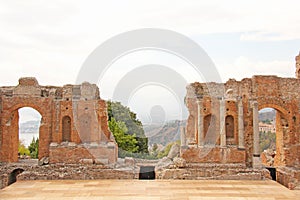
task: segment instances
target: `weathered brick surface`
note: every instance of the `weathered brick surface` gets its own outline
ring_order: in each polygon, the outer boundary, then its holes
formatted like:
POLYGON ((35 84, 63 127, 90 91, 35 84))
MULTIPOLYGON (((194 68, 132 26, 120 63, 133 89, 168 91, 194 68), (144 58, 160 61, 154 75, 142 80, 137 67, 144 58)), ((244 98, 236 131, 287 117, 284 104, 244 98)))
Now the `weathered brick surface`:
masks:
MULTIPOLYGON (((186 132, 186 146, 181 147, 181 155, 187 162, 204 163, 240 163, 253 168, 254 150, 253 117, 253 103, 256 102, 258 106, 258 110, 265 108, 272 108, 276 110, 276 155, 274 159, 274 167, 290 167, 299 173, 300 163, 300 80, 300 53, 296 58, 296 78, 282 78, 275 76, 255 76, 238 81, 231 79, 225 83, 193 83, 187 86, 187 92, 185 100, 190 114, 187 121, 186 132), (239 127, 238 118, 238 106, 242 104, 243 114, 243 126, 239 127), (221 145, 222 134, 221 119, 228 117, 224 126, 225 140, 225 145, 221 145), (239 140, 239 128, 244 128, 243 141, 239 140), (204 138, 199 138, 200 131, 204 132, 204 138), (238 148, 241 142, 243 143, 243 148, 238 148), (224 101, 224 110, 221 109, 224 101), (226 133, 230 131, 230 135, 226 133)), ((283 183, 288 186, 288 181, 295 177, 300 183, 300 178, 294 175, 295 173, 288 170, 280 177, 285 177, 283 183)))
POLYGON ((117 152, 117 147, 116 149, 114 145, 109 146, 109 144, 99 144, 95 143, 89 144, 78 144, 80 145, 74 144, 74 145, 70 143, 65 143, 55 146, 54 147, 52 143, 50 146, 50 163, 79 163, 84 159, 91 159, 93 163, 95 163, 97 159, 107 159, 109 164, 110 163, 114 163, 115 161, 115 156, 117 152))
POLYGON ((98 87, 94 84, 84 83, 80 85, 66 85, 62 87, 46 86, 40 86, 35 78, 20 78, 18 86, 4 87, 0 87, 0 107, 1 111, 0 122, 0 162, 14 162, 18 161, 18 122, 19 118, 18 113, 18 109, 25 107, 31 107, 38 111, 42 117, 39 133, 39 159, 50 156, 50 163, 60 162, 64 160, 68 163, 75 162, 86 157, 90 157, 89 153, 94 154, 93 157, 99 157, 108 159, 111 164, 117 161, 117 145, 108 128, 106 105, 105 101, 100 99, 98 87), (71 142, 76 144, 75 146, 67 148, 60 148, 61 152, 52 148, 52 153, 50 150, 50 143, 56 143, 60 144, 64 142, 71 142), (85 150, 81 147, 77 149, 77 145, 86 144, 95 143, 99 148, 90 148, 91 152, 86 152, 90 149, 85 150))
MULTIPOLYGON (((215 126, 211 125, 215 139, 213 144, 218 149, 220 137, 220 99, 225 98, 225 116, 232 115, 235 122, 238 121, 237 106, 239 100, 242 101, 244 117, 243 116, 244 128, 244 140, 246 157, 241 157, 240 163, 245 163, 250 166, 253 152, 253 111, 251 105, 251 101, 257 101, 259 109, 270 107, 277 110, 276 126, 277 146, 277 152, 278 156, 277 161, 277 165, 295 166, 299 166, 300 154, 297 153, 299 144, 300 120, 300 114, 299 110, 300 100, 300 88, 298 87, 300 83, 300 79, 286 78, 281 78, 274 76, 255 76, 251 79, 244 79, 241 81, 235 81, 231 80, 224 84, 206 83, 202 85, 198 83, 191 84, 188 88, 188 92, 186 98, 187 106, 190 113, 187 124, 186 130, 187 140, 194 141, 197 145, 198 141, 196 130, 197 128, 198 114, 196 101, 201 99, 201 114, 205 123, 205 116, 210 114, 215 116, 215 126), (224 93, 218 93, 214 91, 221 91, 221 89, 214 89, 214 87, 224 87, 223 91, 233 88, 239 88, 233 91, 232 100, 226 100, 224 93), (211 85, 214 97, 207 89, 198 94, 192 93, 198 90, 193 87, 200 87, 204 85, 211 85)), ((238 141, 238 124, 234 122, 234 141, 226 144, 226 148, 236 148, 238 141)), ((182 155, 188 158, 189 155, 182 155)), ((231 152, 235 155, 235 150, 231 152)), ((182 151, 188 153, 189 151, 182 151)))
POLYGON ((236 147, 226 148, 215 147, 210 149, 209 147, 192 147, 185 150, 183 149, 181 150, 182 156, 187 162, 194 163, 240 163, 245 160, 245 152, 246 151, 237 149, 236 147))
MULTIPOLYGON (((184 167, 178 166, 169 158, 163 163, 128 159, 120 164, 118 169, 108 168, 104 163, 114 163, 117 159, 117 147, 107 125, 107 117, 106 104, 99 96, 99 91, 97 87, 88 83, 80 85, 67 85, 60 87, 39 86, 36 80, 31 78, 21 78, 17 87, 0 87, 0 94, 1 125, 0 132, 0 161, 12 162, 17 161, 18 123, 18 109, 27 106, 34 108, 42 115, 43 119, 40 129, 40 157, 50 157, 50 163, 57 163, 44 166, 31 165, 23 166, 25 172, 17 176, 19 180, 38 179, 84 179, 107 178, 137 178, 139 166, 147 165, 156 166, 156 178, 163 179, 246 179, 257 180, 270 178, 269 172, 262 168, 254 168, 255 157, 254 151, 253 116, 253 102, 257 103, 259 110, 268 107, 276 109, 276 155, 274 159, 274 165, 277 170, 277 180, 290 189, 300 189, 300 183, 300 59, 300 54, 296 59, 296 78, 282 78, 274 76, 255 76, 238 81, 231 79, 225 83, 193 83, 188 86, 185 101, 190 114, 188 118, 185 133, 186 144, 180 147, 180 159, 185 162, 184 167), (62 127, 63 116, 69 116, 71 121, 70 137, 64 137, 64 130, 70 130, 62 127), (242 104, 243 113, 242 124, 238 123, 239 115, 239 108, 242 104), (242 137, 239 133, 242 127, 244 131, 242 137), (200 129, 203 133, 204 138, 200 138, 200 129), (70 138, 71 141, 63 141, 63 138, 70 138), (222 128, 221 119, 225 120, 222 128)), ((21 166, 7 164, 0 167, 0 187, 5 187, 10 173, 21 166)))
POLYGON ((300 189, 300 172, 299 168, 287 167, 279 167, 276 172, 277 180, 280 183, 290 189, 300 189))
POLYGON ((188 166, 184 168, 180 168, 173 166, 160 170, 156 170, 156 179, 189 179, 206 180, 210 179, 219 180, 261 180, 270 178, 267 173, 265 169, 258 169, 248 168, 242 165, 234 164, 201 164, 199 163, 197 164, 188 164, 188 166))

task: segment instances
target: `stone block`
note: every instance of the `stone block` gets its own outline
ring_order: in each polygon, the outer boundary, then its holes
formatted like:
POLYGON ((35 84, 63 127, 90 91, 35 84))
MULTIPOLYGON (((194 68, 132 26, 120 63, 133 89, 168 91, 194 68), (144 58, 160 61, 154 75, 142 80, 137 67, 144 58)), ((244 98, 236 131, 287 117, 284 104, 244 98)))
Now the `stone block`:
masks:
POLYGON ((68 147, 76 147, 76 143, 74 142, 69 142, 68 145, 68 147))
POLYGON ((94 160, 95 164, 102 165, 108 165, 109 163, 108 159, 96 159, 94 160))
POLYGON ((82 159, 81 158, 80 163, 85 164, 93 164, 94 163, 93 159, 82 159))
POLYGON ((135 161, 134 158, 130 157, 125 157, 125 165, 134 166, 135 165, 135 161))
POLYGON ((58 145, 59 144, 55 142, 51 142, 53 143, 50 143, 50 147, 57 147, 58 145))
POLYGON ((177 167, 182 168, 186 167, 186 160, 182 158, 178 157, 175 157, 173 160, 174 163, 177 167))
POLYGON ((171 159, 175 158, 175 157, 179 156, 180 152, 180 146, 179 145, 175 143, 176 144, 173 144, 169 152, 167 157, 171 159))

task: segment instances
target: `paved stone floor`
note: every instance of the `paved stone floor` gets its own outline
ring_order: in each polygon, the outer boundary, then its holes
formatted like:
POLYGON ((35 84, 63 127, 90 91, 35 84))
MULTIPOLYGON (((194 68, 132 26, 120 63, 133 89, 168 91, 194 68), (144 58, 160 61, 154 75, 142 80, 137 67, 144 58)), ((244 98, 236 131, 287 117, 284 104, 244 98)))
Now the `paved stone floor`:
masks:
POLYGON ((62 199, 67 200, 72 199, 76 200, 91 199, 109 200, 114 199, 147 199, 178 199, 182 200, 191 199, 191 200, 206 199, 212 200, 219 199, 243 199, 252 200, 256 199, 263 200, 291 200, 300 199, 300 191, 292 191, 273 181, 238 181, 198 180, 156 180, 150 181, 146 180, 86 180, 82 181, 72 180, 54 181, 19 181, 1 190, 0 191, 0 200, 35 200, 62 199))

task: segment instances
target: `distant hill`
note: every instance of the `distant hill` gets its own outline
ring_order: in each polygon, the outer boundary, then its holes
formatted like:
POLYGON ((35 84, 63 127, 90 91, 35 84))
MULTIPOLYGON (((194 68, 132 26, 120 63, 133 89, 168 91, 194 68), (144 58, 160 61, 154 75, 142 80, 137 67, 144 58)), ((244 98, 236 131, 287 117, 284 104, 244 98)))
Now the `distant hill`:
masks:
POLYGON ((276 110, 269 110, 271 111, 260 112, 259 115, 259 121, 267 121, 267 120, 271 121, 275 121, 276 114, 276 110))
POLYGON ((176 142, 174 141, 180 140, 180 126, 186 126, 186 121, 174 120, 176 121, 172 121, 165 123, 167 124, 161 124, 143 125, 146 137, 148 137, 148 144, 149 146, 155 143, 158 144, 160 144, 164 146, 171 142, 176 142))

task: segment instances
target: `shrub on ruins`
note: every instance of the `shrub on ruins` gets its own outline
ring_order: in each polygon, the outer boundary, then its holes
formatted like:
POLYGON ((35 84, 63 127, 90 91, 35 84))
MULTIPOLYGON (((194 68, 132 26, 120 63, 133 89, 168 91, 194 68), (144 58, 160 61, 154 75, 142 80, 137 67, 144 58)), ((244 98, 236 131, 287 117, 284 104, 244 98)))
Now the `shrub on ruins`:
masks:
POLYGON ((39 144, 39 140, 38 138, 36 139, 33 137, 32 141, 28 148, 30 152, 30 157, 36 159, 38 158, 38 152, 39 144))
MULTIPOLYGON (((124 106, 119 102, 107 101, 107 105, 108 117, 109 122, 112 121, 112 117, 113 118, 118 122, 122 122, 126 125, 127 130, 126 134, 133 136, 134 136, 137 142, 138 150, 138 152, 143 153, 148 153, 148 139, 145 135, 143 128, 142 122, 141 121, 137 119, 136 113, 132 112, 128 107, 124 106)), ((119 146, 120 146, 118 142, 117 142, 119 146)))

